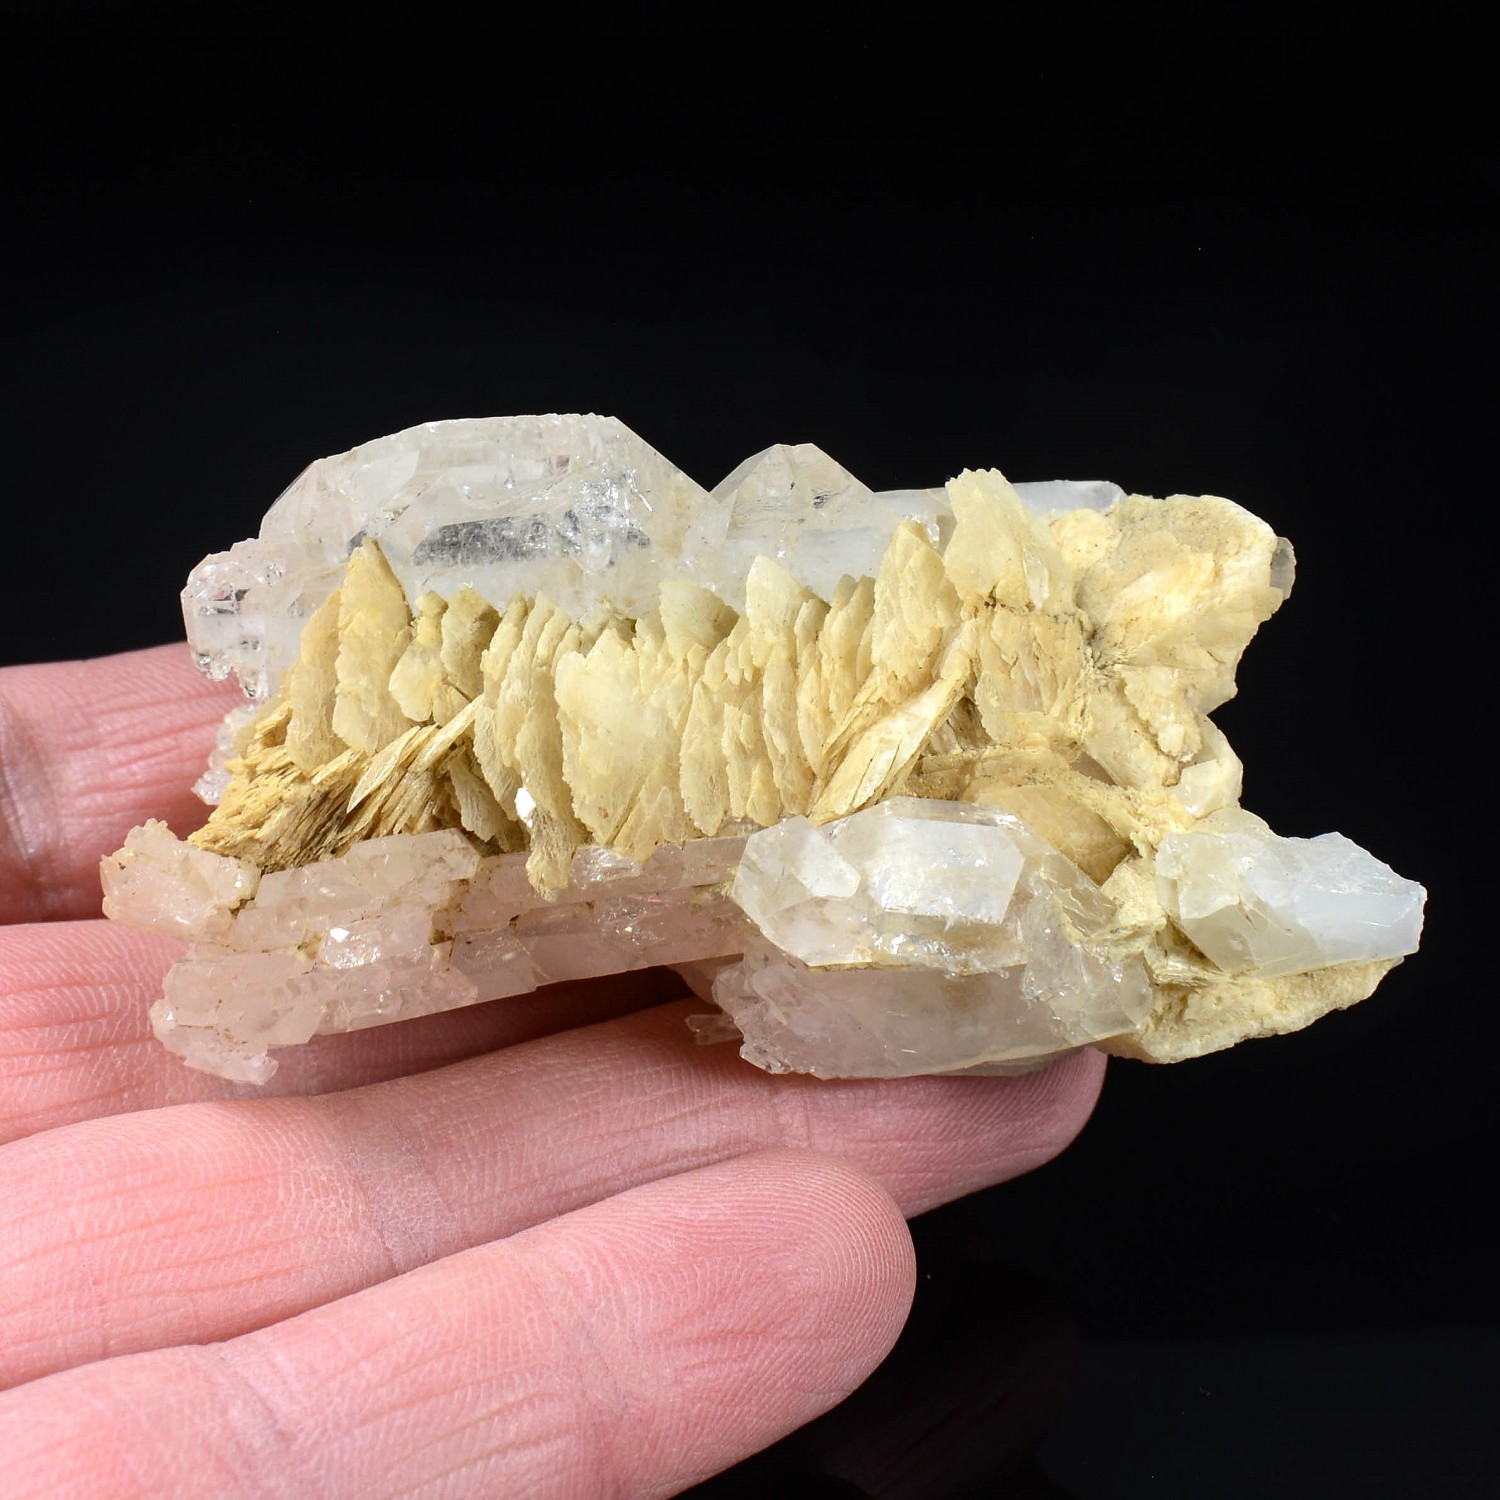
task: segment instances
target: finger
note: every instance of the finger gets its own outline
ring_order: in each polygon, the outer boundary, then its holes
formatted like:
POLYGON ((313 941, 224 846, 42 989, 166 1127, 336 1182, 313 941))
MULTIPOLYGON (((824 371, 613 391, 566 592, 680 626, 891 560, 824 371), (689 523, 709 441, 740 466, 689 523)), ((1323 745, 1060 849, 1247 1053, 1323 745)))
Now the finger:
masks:
POLYGON ((87 922, 24 924, 0 929, 0 1143, 95 1117, 199 1101, 329 1092, 419 1072, 571 1027, 590 1024, 677 997, 685 987, 669 970, 641 970, 597 982, 553 986, 531 994, 339 1036, 316 1037, 305 1046, 288 1050, 272 1082, 262 1091, 190 1069, 157 1042, 151 1032, 147 1011, 181 945, 102 920, 87 922))
POLYGON ((157 816, 181 834, 201 825, 207 811, 190 790, 205 764, 224 713, 243 698, 231 685, 207 683, 193 668, 186 645, 181 644, 84 661, 0 668, 0 923, 92 916, 100 910, 99 859, 120 846, 131 827, 157 816))
POLYGON ((848 1166, 803 1153, 756 1155, 643 1187, 497 1244, 482 1246, 226 1346, 175 1349, 101 1363, 23 1388, 0 1401, 0 1445, 11 1454, 14 1499, 177 1494, 262 1495, 268 1491, 341 1498, 398 1495, 667 1496, 724 1467, 837 1403, 879 1363, 894 1342, 912 1298, 915 1258, 897 1208, 877 1186, 848 1166))
POLYGON ((767 1147, 802 1147, 839 1155, 873 1173, 908 1214, 1027 1170, 1060 1151, 1087 1119, 1101 1079, 1103 1060, 1086 1053, 1022 1078, 828 1082, 760 1073, 726 1047, 698 1049, 685 1031, 691 1000, 552 1037, 422 1075, 328 1097, 194 1105, 88 1122, 5 1146, 0 1161, 0 1385, 74 1364, 164 1344, 221 1339, 286 1317, 472 1245, 510 1234, 639 1184, 767 1147))

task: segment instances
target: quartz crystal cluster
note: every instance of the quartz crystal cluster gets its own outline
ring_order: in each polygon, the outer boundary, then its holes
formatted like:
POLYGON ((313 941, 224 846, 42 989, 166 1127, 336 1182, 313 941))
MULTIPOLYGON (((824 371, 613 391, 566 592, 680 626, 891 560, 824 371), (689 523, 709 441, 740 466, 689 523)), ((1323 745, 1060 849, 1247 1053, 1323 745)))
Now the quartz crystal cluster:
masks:
POLYGON ((268 511, 259 536, 202 562, 183 594, 189 641, 204 672, 238 676, 249 702, 230 716, 201 792, 218 806, 188 841, 149 823, 103 863, 106 914, 187 943, 152 1013, 157 1036, 194 1066, 255 1083, 271 1076, 277 1047, 643 965, 674 964, 717 1010, 694 1021, 703 1040, 733 1039, 758 1066, 840 1077, 1021 1069, 1085 1046, 1165 1062, 1298 1027, 1364 997, 1419 939, 1424 892, 1340 835, 1284 839, 1239 806, 1240 763, 1208 714, 1232 695, 1239 654, 1292 587, 1292 552, 1263 522, 1221 497, 1134 497, 1105 482, 1012 485, 997 471, 966 471, 940 488, 874 493, 812 445, 766 449, 707 491, 612 418, 549 415, 430 423, 313 464, 268 511))

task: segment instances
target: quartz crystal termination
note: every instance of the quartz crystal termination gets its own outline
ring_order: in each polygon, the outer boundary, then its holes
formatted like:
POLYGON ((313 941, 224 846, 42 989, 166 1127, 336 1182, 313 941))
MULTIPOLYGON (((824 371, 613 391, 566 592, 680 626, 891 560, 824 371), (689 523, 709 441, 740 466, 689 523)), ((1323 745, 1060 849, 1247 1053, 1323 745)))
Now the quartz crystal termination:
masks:
POLYGON ((188 843, 148 824, 103 864, 107 915, 188 941, 152 1014, 158 1037, 193 1065, 256 1083, 271 1076, 276 1047, 644 964, 675 963, 722 1012, 697 1024, 705 1039, 733 1036, 758 1066, 838 1077, 1017 1070, 1084 1046, 1166 1062, 1297 1027, 1365 996, 1419 938, 1423 891, 1338 835, 1284 840, 1239 807, 1240 764, 1208 714, 1231 695, 1239 654, 1291 588, 1291 549, 1251 514, 1217 496, 1142 498, 1098 482, 1012 486, 998 471, 965 472, 942 488, 874 493, 812 445, 770 448, 706 491, 612 418, 544 415, 425 424, 312 465, 269 511, 259 537, 204 560, 183 591, 190 643, 204 671, 238 675, 251 702, 229 718, 205 791, 220 805, 188 843))
POLYGON ((745 1056, 773 1070, 797 1057, 802 1072, 894 1076, 913 1069, 940 1072, 1041 1059, 1128 1034, 1148 1019, 1154 997, 1141 957, 1108 942, 1115 907, 1092 880, 1011 814, 994 807, 899 797, 819 828, 798 817, 750 836, 729 893, 758 930, 741 962, 725 969, 714 992, 746 1040, 745 1056), (1004 1056, 996 1057, 995 1037, 1005 1036, 1004 1056))
POLYGON ((657 560, 664 550, 689 567, 707 560, 724 535, 723 506, 613 418, 543 415, 437 422, 362 445, 348 454, 311 464, 266 513, 259 536, 207 558, 195 569, 182 596, 189 640, 200 669, 218 679, 234 671, 252 701, 265 702, 299 652, 300 635, 310 616, 338 586, 355 540, 374 536, 412 600, 431 590, 446 598, 465 585, 501 605, 515 595, 543 592, 576 614, 592 605, 597 574, 607 569, 622 608, 646 607, 654 600, 657 560))

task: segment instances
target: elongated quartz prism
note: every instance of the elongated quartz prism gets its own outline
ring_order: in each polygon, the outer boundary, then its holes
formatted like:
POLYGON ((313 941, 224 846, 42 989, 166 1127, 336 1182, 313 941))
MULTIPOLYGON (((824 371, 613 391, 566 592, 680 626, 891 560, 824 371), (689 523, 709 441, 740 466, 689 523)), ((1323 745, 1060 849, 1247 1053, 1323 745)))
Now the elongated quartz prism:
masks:
POLYGON ((1245 510, 1217 496, 1136 497, 1100 481, 1012 485, 997 471, 965 471, 942 487, 875 493, 812 445, 766 449, 706 490, 612 418, 554 415, 432 422, 314 463, 271 508, 258 535, 200 563, 182 595, 190 644, 202 669, 246 689, 199 790, 218 806, 187 842, 149 823, 102 863, 107 915, 188 941, 152 1013, 157 1036, 191 1065, 256 1083, 272 1075, 276 1050, 311 1038, 648 965, 675 964, 718 1010, 694 1022, 704 1040, 735 1038, 758 1066, 834 1077, 1025 1069, 1084 1046, 1167 1062, 1298 1027, 1364 997, 1419 939, 1424 892, 1342 837, 1283 839, 1239 807, 1240 763, 1208 715, 1232 694, 1238 656, 1292 587, 1292 550, 1245 510))

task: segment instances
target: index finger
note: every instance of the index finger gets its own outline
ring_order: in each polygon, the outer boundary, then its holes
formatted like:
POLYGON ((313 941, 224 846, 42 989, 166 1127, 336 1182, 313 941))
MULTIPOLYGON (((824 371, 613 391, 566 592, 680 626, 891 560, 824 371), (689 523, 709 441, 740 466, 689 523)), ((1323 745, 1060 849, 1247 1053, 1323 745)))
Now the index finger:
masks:
POLYGON ((101 904, 99 858, 120 846, 131 826, 159 817, 181 835, 202 824, 207 811, 190 789, 205 765, 225 711, 244 700, 233 683, 210 683, 195 671, 185 643, 81 661, 0 668, 0 924, 98 916, 101 904))

